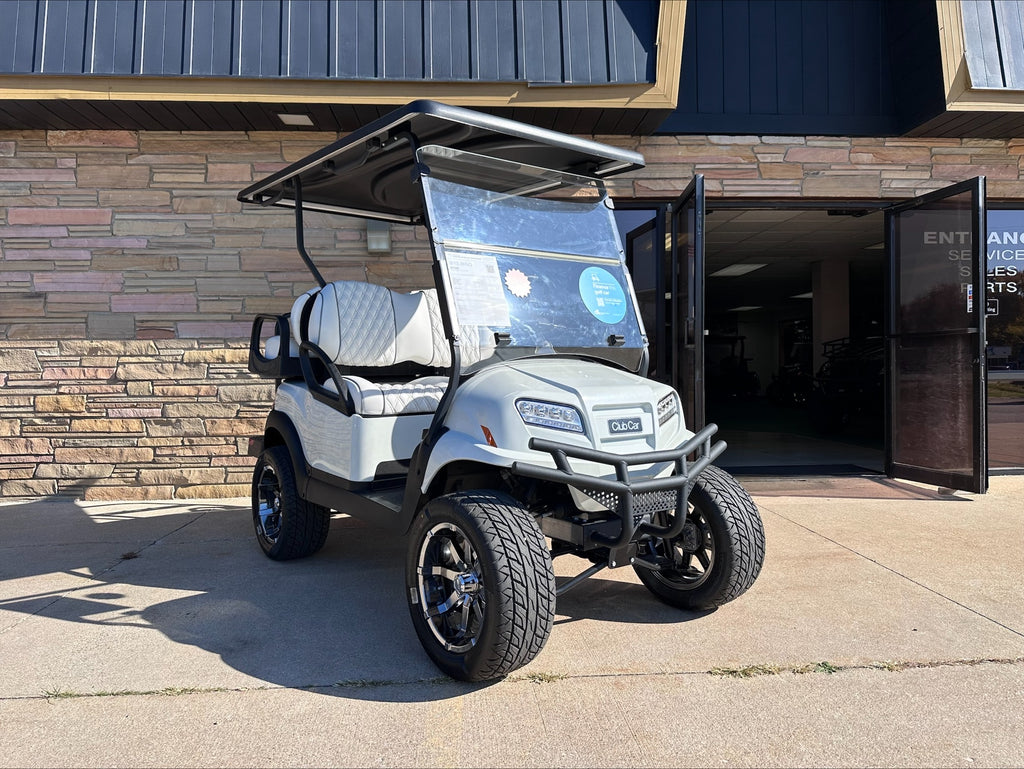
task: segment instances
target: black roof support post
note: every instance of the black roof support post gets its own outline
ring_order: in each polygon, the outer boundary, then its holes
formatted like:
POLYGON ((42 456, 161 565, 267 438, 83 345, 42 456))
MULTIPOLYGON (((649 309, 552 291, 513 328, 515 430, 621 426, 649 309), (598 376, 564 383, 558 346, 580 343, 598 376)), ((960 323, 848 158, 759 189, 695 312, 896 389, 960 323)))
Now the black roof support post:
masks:
POLYGON ((297 175, 290 180, 294 190, 295 227, 296 247, 301 257, 321 288, 326 285, 326 281, 314 264, 305 247, 304 238, 302 184, 301 177, 297 175))

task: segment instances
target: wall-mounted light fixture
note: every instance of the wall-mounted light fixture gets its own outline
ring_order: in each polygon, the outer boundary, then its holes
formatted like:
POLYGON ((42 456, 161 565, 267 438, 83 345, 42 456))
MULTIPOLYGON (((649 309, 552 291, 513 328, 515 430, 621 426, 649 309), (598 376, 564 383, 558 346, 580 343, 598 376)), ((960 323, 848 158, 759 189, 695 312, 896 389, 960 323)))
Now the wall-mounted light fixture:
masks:
POLYGON ((279 119, 283 124, 295 127, 312 127, 314 124, 310 116, 304 113, 277 113, 279 119))
POLYGON ((366 231, 367 251, 371 253, 391 253, 391 234, 390 223, 383 221, 368 219, 366 221, 366 231))

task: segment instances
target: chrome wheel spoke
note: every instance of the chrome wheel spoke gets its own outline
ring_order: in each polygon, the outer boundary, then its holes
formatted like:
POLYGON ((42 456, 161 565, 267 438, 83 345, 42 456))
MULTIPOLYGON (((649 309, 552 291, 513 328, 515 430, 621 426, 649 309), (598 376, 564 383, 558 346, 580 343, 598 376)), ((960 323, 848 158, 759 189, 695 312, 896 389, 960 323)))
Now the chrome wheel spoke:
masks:
POLYGON ((465 637, 469 624, 473 608, 476 602, 467 597, 462 603, 462 608, 460 620, 458 628, 457 628, 459 636, 465 637))
POLYGON ((453 590, 446 600, 428 608, 426 613, 428 617, 440 617, 459 605, 464 596, 460 596, 457 592, 453 590))
POLYGON ((277 476, 272 467, 264 464, 257 485, 256 499, 258 506, 254 514, 254 520, 258 535, 270 543, 274 543, 280 534, 281 524, 281 500, 279 482, 277 476))
POLYGON ((455 540, 451 538, 447 538, 445 542, 444 551, 447 556, 456 570, 460 572, 466 572, 470 570, 468 562, 472 560, 472 551, 467 542, 467 549, 469 553, 468 558, 463 554, 455 540))
POLYGON ((452 582, 459 576, 460 572, 454 569, 442 566, 434 566, 426 572, 429 576, 435 576, 442 577, 447 581, 452 582))
POLYGON ((457 653, 465 651, 475 645, 484 620, 482 582, 473 548, 463 532, 455 524, 439 523, 430 530, 422 542, 417 566, 418 590, 420 594, 423 614, 434 637, 445 649, 457 653))

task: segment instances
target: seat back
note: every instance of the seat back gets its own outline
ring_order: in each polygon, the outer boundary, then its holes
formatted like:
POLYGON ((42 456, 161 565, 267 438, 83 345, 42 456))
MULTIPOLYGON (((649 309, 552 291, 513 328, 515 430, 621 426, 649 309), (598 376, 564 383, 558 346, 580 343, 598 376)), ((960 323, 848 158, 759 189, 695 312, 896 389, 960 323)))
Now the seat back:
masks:
POLYGON ((362 367, 387 367, 403 362, 411 362, 433 367, 450 366, 450 352, 443 331, 436 293, 433 289, 408 293, 396 292, 375 284, 356 281, 334 281, 319 289, 313 289, 300 296, 293 305, 290 320, 293 337, 298 340, 307 340, 320 347, 333 362, 340 365, 362 367))

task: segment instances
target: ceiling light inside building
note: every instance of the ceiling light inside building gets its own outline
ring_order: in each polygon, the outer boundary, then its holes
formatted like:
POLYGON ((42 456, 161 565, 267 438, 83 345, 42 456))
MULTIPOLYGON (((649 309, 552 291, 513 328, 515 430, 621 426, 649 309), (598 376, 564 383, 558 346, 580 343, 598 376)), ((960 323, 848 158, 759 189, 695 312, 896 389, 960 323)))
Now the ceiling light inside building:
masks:
POLYGON ((278 113, 278 117, 284 125, 292 126, 311 127, 314 125, 311 117, 307 114, 278 113))
POLYGON ((757 310, 762 309, 762 306, 740 306, 731 308, 727 311, 732 312, 741 312, 757 310))
POLYGON ((797 299, 813 299, 813 292, 807 292, 800 294, 794 295, 790 298, 797 299))
POLYGON ((766 264, 754 263, 736 263, 716 271, 710 274, 711 277, 732 277, 744 275, 767 266, 766 264))

